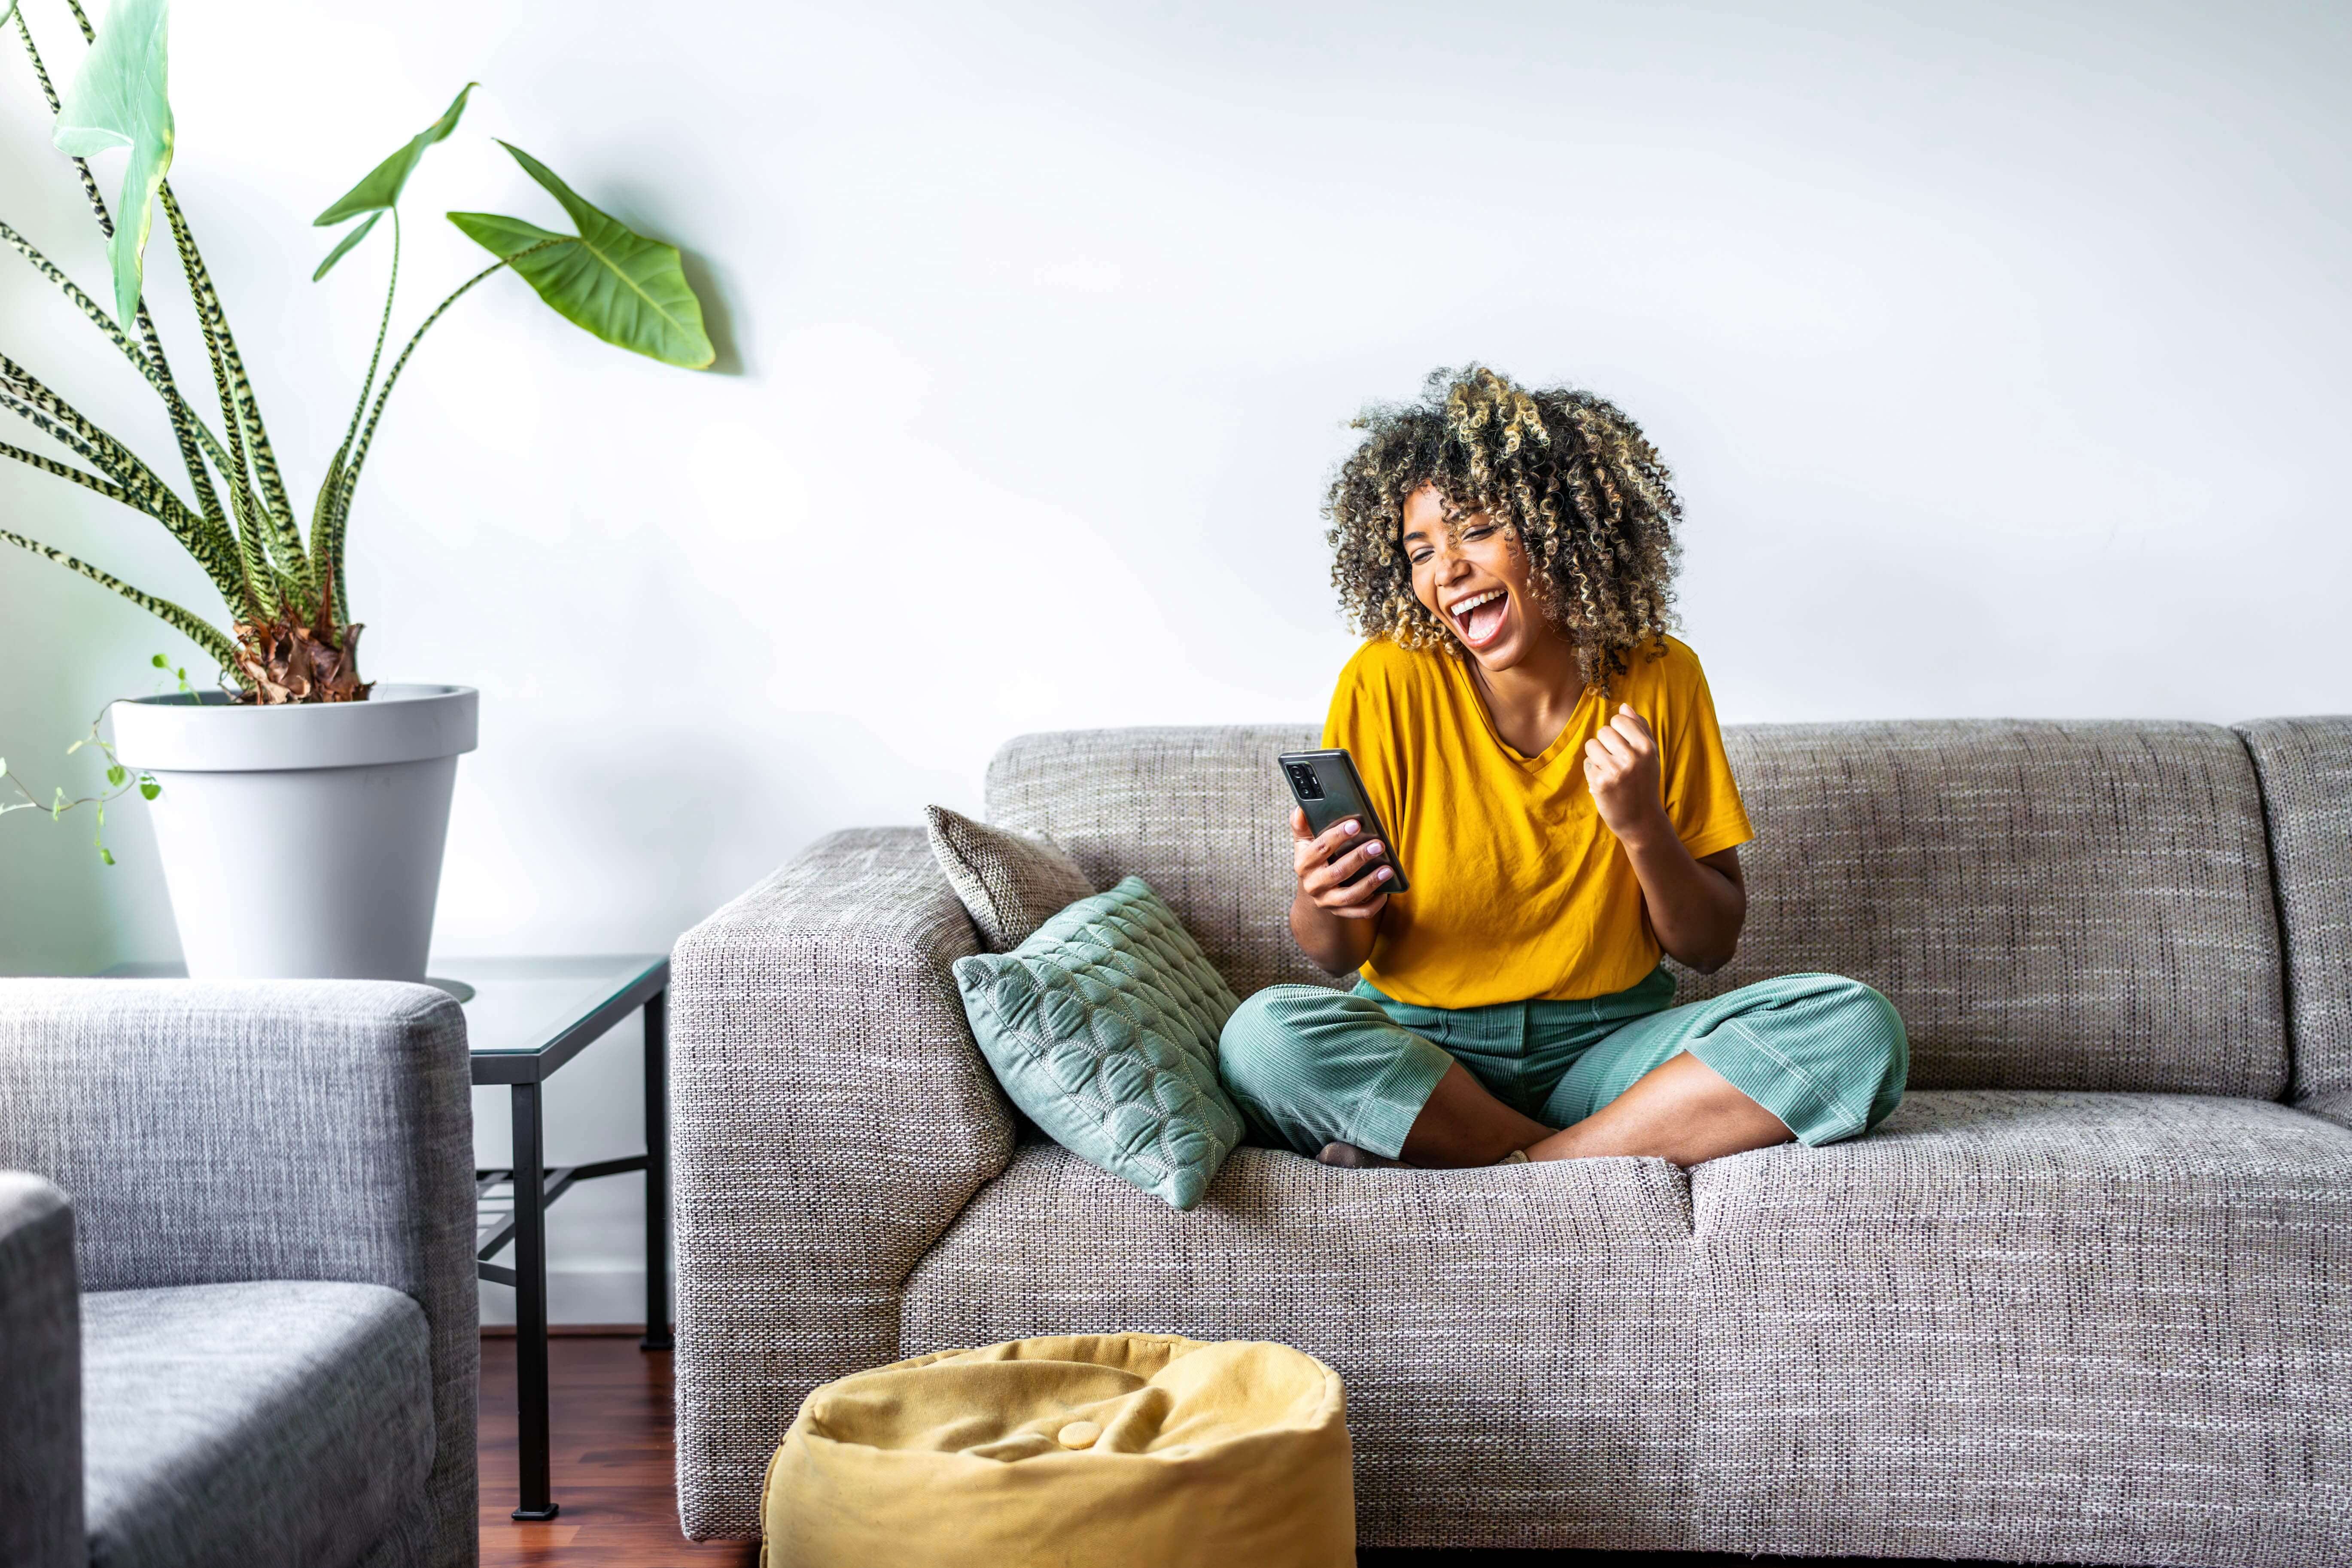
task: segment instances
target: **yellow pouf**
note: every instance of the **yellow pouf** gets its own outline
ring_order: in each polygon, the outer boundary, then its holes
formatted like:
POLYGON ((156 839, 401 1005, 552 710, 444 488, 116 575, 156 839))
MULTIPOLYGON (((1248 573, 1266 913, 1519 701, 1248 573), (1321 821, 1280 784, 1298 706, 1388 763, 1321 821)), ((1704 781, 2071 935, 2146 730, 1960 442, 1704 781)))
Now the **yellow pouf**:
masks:
POLYGON ((1351 1568, 1356 1559, 1351 1458, 1340 1379, 1322 1363, 1289 1347, 1260 1342, 1204 1342, 1160 1334, 1046 1337, 917 1358, 825 1384, 809 1394, 770 1466, 762 1495, 763 1568, 1351 1568))

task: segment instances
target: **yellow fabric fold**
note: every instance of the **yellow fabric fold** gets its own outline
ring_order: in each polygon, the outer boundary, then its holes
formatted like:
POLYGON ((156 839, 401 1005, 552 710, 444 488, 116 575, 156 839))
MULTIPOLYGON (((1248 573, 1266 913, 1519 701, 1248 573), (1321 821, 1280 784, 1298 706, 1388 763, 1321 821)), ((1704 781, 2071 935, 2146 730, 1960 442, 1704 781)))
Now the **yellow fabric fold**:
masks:
POLYGON ((1286 1568, 1349 1568, 1356 1560, 1351 1462, 1341 1383, 1329 1367, 1287 1346, 1255 1342, 1200 1342, 1175 1335, 1118 1334, 1045 1337, 916 1358, 824 1384, 807 1397, 769 1468, 762 1502, 764 1568, 1003 1568, 1118 1564, 1144 1568, 1227 1568, 1237 1562, 1286 1568))

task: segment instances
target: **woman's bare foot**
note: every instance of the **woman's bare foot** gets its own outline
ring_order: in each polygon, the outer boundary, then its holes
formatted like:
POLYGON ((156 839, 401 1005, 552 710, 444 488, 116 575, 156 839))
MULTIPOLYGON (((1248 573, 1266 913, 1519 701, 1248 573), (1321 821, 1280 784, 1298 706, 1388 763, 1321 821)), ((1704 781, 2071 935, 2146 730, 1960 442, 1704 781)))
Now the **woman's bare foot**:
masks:
POLYGON ((1348 1142, 1335 1141, 1326 1144, 1317 1155, 1318 1163, 1339 1167, 1360 1169, 1388 1168, 1404 1168, 1406 1162, 1383 1156, 1348 1142))

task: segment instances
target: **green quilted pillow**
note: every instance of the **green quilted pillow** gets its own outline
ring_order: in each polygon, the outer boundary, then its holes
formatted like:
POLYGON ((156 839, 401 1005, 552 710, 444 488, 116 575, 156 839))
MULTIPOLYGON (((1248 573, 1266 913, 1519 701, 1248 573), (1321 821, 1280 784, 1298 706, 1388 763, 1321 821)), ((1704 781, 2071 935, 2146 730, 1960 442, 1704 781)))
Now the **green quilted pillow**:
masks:
POLYGON ((1131 876, 1107 891, 1079 900, 1054 915, 1011 952, 962 957, 952 966, 976 1038, 1009 1097, 1047 1133, 1080 1157, 1183 1210, 1195 1206, 1244 1131, 1241 1116, 1217 1079, 1218 1036, 1239 1002, 1166 904, 1141 879, 1131 876))

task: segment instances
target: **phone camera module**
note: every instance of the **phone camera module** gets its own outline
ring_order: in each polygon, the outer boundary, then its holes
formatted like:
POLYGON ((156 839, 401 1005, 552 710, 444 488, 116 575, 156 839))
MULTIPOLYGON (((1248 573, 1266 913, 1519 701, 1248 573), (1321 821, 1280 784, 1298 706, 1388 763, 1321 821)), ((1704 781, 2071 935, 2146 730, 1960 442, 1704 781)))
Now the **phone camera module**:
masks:
POLYGON ((1300 800, 1321 800, 1324 795, 1313 769, 1305 763, 1289 764, 1288 771, 1296 792, 1300 800))

